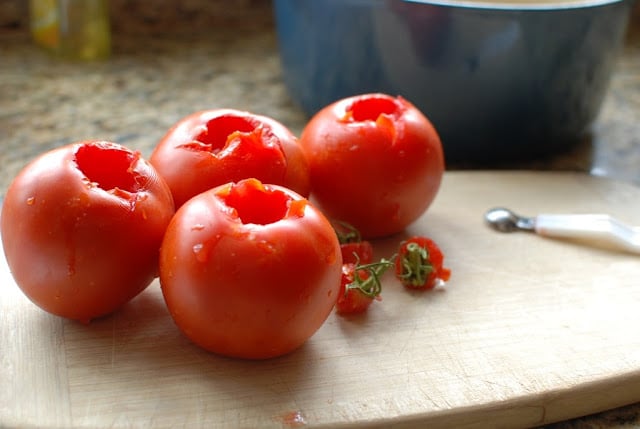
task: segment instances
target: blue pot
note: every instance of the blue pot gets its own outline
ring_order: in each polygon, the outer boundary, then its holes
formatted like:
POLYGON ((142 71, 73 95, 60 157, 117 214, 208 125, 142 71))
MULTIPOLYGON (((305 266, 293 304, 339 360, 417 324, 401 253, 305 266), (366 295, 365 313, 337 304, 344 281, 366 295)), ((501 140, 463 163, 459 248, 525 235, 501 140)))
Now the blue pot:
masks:
POLYGON ((414 103, 433 123, 441 137, 448 161, 479 161, 540 156, 562 150, 584 138, 598 114, 623 41, 634 0, 604 0, 556 3, 542 0, 538 3, 506 2, 371 0, 274 0, 274 13, 285 82, 292 97, 309 116, 335 100, 360 93, 381 92, 402 96, 414 103))

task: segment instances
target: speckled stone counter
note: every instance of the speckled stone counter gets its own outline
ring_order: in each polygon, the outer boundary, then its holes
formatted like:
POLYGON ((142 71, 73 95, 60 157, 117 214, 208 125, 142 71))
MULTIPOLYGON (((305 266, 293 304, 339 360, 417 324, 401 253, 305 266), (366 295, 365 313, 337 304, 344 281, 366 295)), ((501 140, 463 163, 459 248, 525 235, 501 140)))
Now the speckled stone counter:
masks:
MULTIPOLYGON (((70 63, 50 57, 32 44, 26 29, 24 3, 13 0, 0 0, 0 139, 2 143, 0 187, 3 191, 25 162, 38 153, 61 144, 88 138, 109 139, 130 146, 146 155, 171 124, 193 110, 217 107, 234 107, 268 115, 281 121, 295 132, 299 132, 307 119, 290 100, 281 81, 281 73, 269 2, 265 0, 246 0, 235 2, 233 8, 220 1, 158 1, 153 9, 138 0, 112 0, 113 56, 105 63, 70 63)), ((554 158, 494 166, 500 168, 568 169, 586 171, 640 184, 640 14, 637 6, 627 41, 591 139, 554 158)), ((449 169, 478 167, 449 165, 449 169)))
POLYGON ((280 72, 269 6, 267 2, 244 2, 251 6, 243 20, 231 15, 223 24, 213 16, 214 26, 205 32, 206 19, 187 25, 179 21, 171 27, 165 12, 146 13, 137 23, 128 13, 124 24, 114 19, 113 54, 108 61, 100 63, 72 63, 53 58, 32 44, 25 29, 11 27, 0 32, 0 141, 2 145, 0 187, 3 193, 10 181, 28 159, 43 151, 62 144, 89 138, 111 140, 141 151, 146 156, 172 123, 195 110, 216 107, 232 107, 270 115, 298 131, 306 118, 290 102, 280 81, 280 72))
MULTIPOLYGON (((307 119, 289 98, 283 85, 269 1, 247 0, 235 2, 193 0, 180 2, 158 1, 155 8, 144 8, 141 1, 121 0, 113 2, 113 54, 108 61, 99 63, 70 63, 53 58, 33 45, 26 30, 23 1, 0 0, 0 196, 25 162, 45 150, 81 139, 107 139, 124 144, 148 156, 159 139, 174 122, 193 111, 206 108, 232 107, 272 116, 299 133, 307 119)), ((553 158, 495 167, 552 170, 578 170, 640 184, 640 4, 635 10, 627 40, 600 116, 595 125, 592 138, 566 153, 553 158)), ((640 403, 627 407, 550 426, 556 428, 640 428, 640 403)), ((473 167, 449 165, 450 169, 473 167)))

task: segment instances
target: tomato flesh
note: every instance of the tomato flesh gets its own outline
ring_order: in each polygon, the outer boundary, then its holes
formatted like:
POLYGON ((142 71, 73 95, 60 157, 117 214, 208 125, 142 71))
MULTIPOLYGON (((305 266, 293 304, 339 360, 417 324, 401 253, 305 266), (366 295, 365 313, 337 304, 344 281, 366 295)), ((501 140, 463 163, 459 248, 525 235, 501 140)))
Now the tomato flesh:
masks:
POLYGON ((244 117, 227 115, 214 118, 208 121, 205 129, 195 136, 195 141, 200 142, 208 146, 208 149, 213 152, 218 152, 224 148, 228 141, 230 136, 236 133, 249 133, 255 130, 258 124, 244 117))
POLYGON ((95 183, 104 190, 109 190, 117 188, 130 192, 136 192, 140 187, 140 176, 133 171, 132 167, 139 158, 139 154, 118 148, 96 144, 79 146, 75 154, 75 161, 80 171, 86 176, 88 180, 95 183))
POLYGON ((371 97, 367 98, 363 98, 355 99, 351 105, 346 110, 345 120, 351 119, 356 122, 371 121, 375 121, 379 119, 381 115, 392 115, 397 114, 399 110, 396 101, 392 99, 384 97, 371 97))

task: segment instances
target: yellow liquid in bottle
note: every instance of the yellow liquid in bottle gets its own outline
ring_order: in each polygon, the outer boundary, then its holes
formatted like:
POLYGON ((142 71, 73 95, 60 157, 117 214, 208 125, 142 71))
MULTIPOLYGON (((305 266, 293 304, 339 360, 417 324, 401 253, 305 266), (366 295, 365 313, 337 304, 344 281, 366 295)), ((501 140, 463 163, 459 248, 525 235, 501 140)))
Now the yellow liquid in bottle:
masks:
POLYGON ((59 42, 59 34, 57 0, 30 0, 29 4, 31 31, 32 37, 36 43, 48 49, 53 50, 57 49, 59 42))
POLYGON ((36 42, 62 57, 70 59, 87 60, 105 59, 110 55, 111 45, 108 4, 108 0, 30 0, 31 22, 32 35, 36 42))

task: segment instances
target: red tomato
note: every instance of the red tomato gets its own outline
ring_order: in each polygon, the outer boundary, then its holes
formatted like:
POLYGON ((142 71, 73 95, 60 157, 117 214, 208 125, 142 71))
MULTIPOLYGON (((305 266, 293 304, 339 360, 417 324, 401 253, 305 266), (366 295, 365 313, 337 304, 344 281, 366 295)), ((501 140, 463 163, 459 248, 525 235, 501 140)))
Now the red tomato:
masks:
POLYGON ((174 321, 185 335, 202 348, 226 356, 255 359, 270 358, 288 353, 300 346, 321 327, 336 302, 340 285, 341 256, 338 240, 331 225, 324 215, 304 198, 285 187, 261 183, 256 179, 247 179, 239 182, 226 184, 204 192, 186 202, 177 212, 168 228, 161 248, 160 279, 163 295, 174 321))
POLYGON ((150 157, 150 162, 170 186, 177 208, 190 198, 204 191, 229 182, 235 182, 245 178, 256 178, 263 182, 285 186, 306 197, 310 191, 310 185, 307 161, 296 137, 283 125, 271 118, 250 113, 231 109, 217 109, 193 113, 176 123, 161 140, 150 157))
POLYGON ((25 167, 12 182, 5 196, 1 219, 1 228, 4 251, 11 272, 17 284, 33 302, 48 312, 64 317, 87 322, 92 319, 113 312, 144 289, 157 274, 159 249, 164 232, 175 210, 169 188, 150 165, 137 153, 114 143, 97 141, 87 141, 68 145, 43 154, 25 167))
POLYGON ((451 270, 447 268, 443 267, 444 259, 444 254, 436 243, 432 240, 426 237, 420 236, 413 236, 401 243, 395 263, 396 276, 406 287, 417 289, 432 289, 437 285, 438 281, 448 281, 451 275, 451 270))
POLYGON ((401 97, 396 98, 383 94, 366 94, 340 100, 322 109, 312 118, 303 131, 300 140, 309 162, 312 192, 319 206, 329 218, 341 219, 357 228, 365 238, 381 237, 401 231, 427 210, 439 190, 444 169, 443 152, 439 136, 429 120, 413 105, 401 97))

